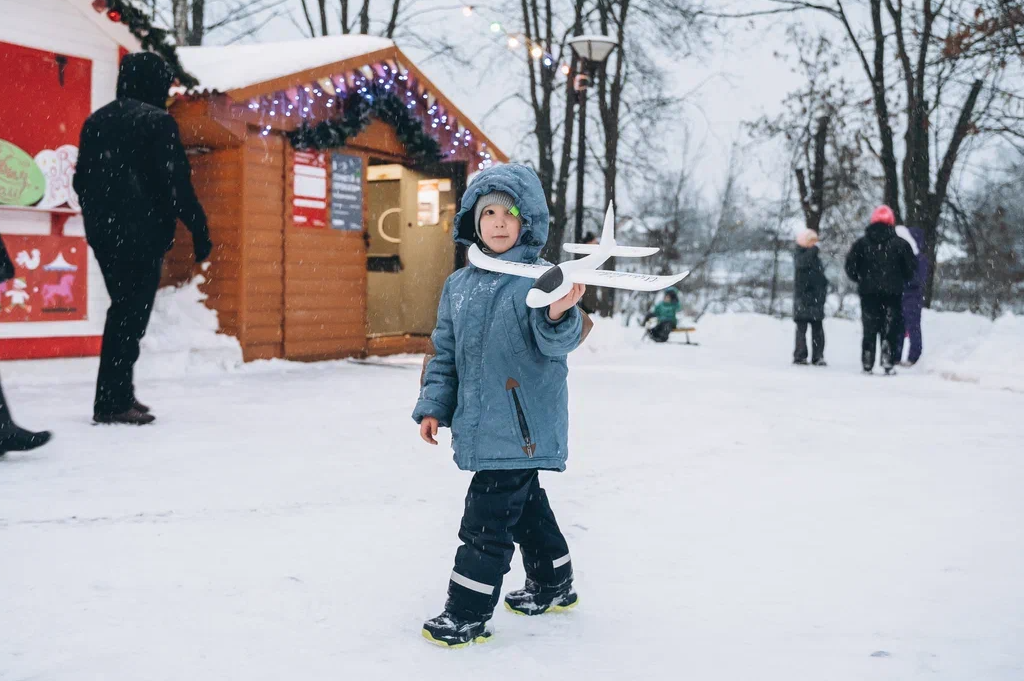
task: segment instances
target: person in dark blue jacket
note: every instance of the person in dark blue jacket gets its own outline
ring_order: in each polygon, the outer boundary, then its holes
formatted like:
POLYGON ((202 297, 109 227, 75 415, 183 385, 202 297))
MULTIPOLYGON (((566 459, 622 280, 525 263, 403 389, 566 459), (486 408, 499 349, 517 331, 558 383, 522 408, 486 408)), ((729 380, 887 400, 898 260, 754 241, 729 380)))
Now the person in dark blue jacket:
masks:
POLYGON ((901 334, 898 342, 897 357, 902 358, 905 339, 909 338, 910 344, 906 362, 900 362, 904 366, 913 366, 920 358, 923 348, 921 321, 924 299, 924 292, 929 270, 928 260, 925 250, 925 234, 923 228, 897 226, 896 231, 913 249, 917 264, 914 276, 905 286, 902 301, 902 307, 905 329, 905 334, 901 334))
MULTIPOLYGON (((435 355, 427 364, 413 418, 420 426, 420 437, 434 446, 438 427, 451 427, 455 462, 461 469, 475 472, 468 491, 455 560, 444 613, 424 623, 423 636, 433 643, 453 647, 484 641, 491 635, 486 626, 498 602, 503 575, 509 571, 515 543, 519 544, 527 577, 525 587, 505 595, 506 608, 528 616, 574 607, 577 600, 568 548, 538 479, 538 470, 564 471, 568 451, 568 393, 566 356, 580 344, 584 317, 577 305, 586 287, 577 284, 564 298, 543 309, 528 308, 525 297, 534 280, 485 270, 470 265, 451 274, 444 285, 432 338, 435 355)), ((454 240, 464 245, 479 244, 490 256, 511 262, 536 263, 548 236, 549 216, 539 177, 525 165, 502 165, 482 171, 468 187, 455 220, 454 240)))

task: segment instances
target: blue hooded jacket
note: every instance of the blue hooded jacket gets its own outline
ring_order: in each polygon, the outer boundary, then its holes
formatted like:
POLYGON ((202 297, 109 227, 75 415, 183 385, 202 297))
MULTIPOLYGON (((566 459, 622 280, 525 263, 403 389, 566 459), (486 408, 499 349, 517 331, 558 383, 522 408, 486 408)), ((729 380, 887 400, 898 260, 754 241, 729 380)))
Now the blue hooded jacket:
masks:
MULTIPOLYGON (((548 319, 547 308, 530 309, 524 299, 534 280, 480 269, 470 264, 449 276, 444 285, 432 339, 435 355, 427 365, 413 419, 419 424, 425 416, 437 418, 441 426, 451 427, 455 461, 462 470, 549 469, 563 471, 567 457, 568 419, 567 354, 580 345, 583 315, 575 305, 555 324, 548 319)), ((496 257, 513 262, 536 263, 548 236, 549 216, 543 191, 535 171, 523 165, 502 165, 482 171, 468 187, 455 220, 455 241, 468 246, 475 242, 474 207, 479 196, 498 190, 513 196, 523 224, 515 247, 496 257)))

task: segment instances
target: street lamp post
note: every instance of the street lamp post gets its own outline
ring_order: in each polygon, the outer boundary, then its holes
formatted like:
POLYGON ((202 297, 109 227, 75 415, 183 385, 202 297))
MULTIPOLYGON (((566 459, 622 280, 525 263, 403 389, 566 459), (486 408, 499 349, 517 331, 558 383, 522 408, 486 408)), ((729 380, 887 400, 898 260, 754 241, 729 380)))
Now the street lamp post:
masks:
POLYGON ((617 40, 605 35, 582 35, 572 38, 568 42, 578 60, 577 73, 574 82, 574 89, 577 94, 579 109, 579 122, 577 164, 576 209, 573 242, 581 244, 583 235, 584 187, 586 151, 586 113, 587 89, 596 67, 605 62, 612 51, 617 45, 617 40))

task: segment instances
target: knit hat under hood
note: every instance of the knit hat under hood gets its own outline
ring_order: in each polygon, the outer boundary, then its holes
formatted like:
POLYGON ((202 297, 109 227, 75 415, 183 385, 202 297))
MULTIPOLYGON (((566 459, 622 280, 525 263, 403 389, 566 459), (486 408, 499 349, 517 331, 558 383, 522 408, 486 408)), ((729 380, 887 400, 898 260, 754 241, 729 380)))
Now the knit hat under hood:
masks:
POLYGON ((487 194, 480 196, 474 207, 474 224, 477 237, 481 242, 483 241, 481 232, 480 221, 484 210, 489 206, 498 206, 508 211, 515 216, 519 217, 519 211, 515 206, 515 199, 509 194, 498 189, 487 194))

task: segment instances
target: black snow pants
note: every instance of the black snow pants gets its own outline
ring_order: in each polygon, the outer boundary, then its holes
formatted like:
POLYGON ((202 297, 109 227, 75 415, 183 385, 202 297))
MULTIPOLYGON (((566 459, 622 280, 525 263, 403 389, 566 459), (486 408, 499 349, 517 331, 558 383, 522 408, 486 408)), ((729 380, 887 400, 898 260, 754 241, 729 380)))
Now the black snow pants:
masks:
POLYGON ((111 301, 106 317, 94 405, 94 414, 120 414, 131 408, 134 400, 133 371, 140 352, 140 342, 146 331, 151 314, 162 271, 162 257, 143 259, 126 259, 97 253, 97 257, 111 301))
POLYGON ((489 620, 499 600, 503 576, 509 571, 514 551, 514 542, 519 544, 527 577, 542 587, 557 587, 571 582, 573 574, 567 545, 549 505, 545 491, 540 487, 537 470, 510 470, 506 471, 482 471, 475 474, 469 487, 459 536, 463 543, 457 551, 448 591, 446 611, 461 618, 477 621, 489 620))
POLYGON ((6 403, 2 388, 0 386, 0 440, 14 432, 15 426, 10 410, 6 403))
POLYGON ((805 362, 808 358, 808 350, 806 337, 808 324, 811 328, 812 342, 812 362, 817 363, 823 359, 825 344, 825 338, 822 320, 796 320, 796 341, 794 355, 794 361, 805 362))
POLYGON ((904 332, 904 326, 902 310, 902 295, 871 294, 861 296, 861 304, 863 331, 862 354, 862 365, 865 370, 871 370, 875 363, 877 337, 881 336, 881 352, 880 363, 883 368, 890 368, 899 362, 898 353, 900 337, 904 332))
POLYGON ((667 342, 672 332, 675 328, 675 325, 669 321, 661 321, 649 331, 651 337, 655 342, 662 343, 667 342))

